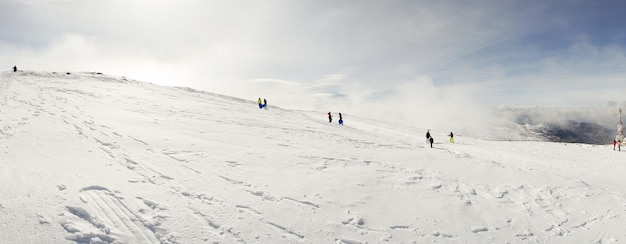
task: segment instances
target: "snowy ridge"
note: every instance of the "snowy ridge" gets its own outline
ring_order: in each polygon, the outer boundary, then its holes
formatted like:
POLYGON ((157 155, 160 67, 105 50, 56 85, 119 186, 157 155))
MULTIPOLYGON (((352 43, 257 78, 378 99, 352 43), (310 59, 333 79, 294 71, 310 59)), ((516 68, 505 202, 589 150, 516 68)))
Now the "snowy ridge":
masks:
POLYGON ((7 72, 0 75, 0 171, 0 225, 0 240, 5 243, 416 243, 458 241, 465 243, 600 243, 623 242, 626 238, 626 192, 624 154, 607 146, 520 141, 494 141, 457 137, 455 144, 447 143, 446 131, 434 131, 435 143, 433 150, 424 141, 425 129, 400 126, 344 114, 345 126, 327 122, 325 112, 285 110, 270 105, 268 110, 257 109, 255 98, 245 100, 183 88, 165 87, 94 73, 7 72))

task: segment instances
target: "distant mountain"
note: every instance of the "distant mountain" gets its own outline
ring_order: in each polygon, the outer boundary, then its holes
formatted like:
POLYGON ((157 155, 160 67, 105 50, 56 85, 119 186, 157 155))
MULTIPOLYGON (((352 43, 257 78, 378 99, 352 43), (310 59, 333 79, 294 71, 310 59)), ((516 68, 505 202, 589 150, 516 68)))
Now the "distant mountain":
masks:
POLYGON ((598 144, 598 145, 610 143, 614 137, 615 131, 595 123, 572 121, 568 121, 564 124, 550 124, 542 127, 538 127, 535 131, 549 141, 558 142, 580 143, 591 144, 598 144))
POLYGON ((509 129, 517 130, 522 140, 538 140, 556 142, 581 143, 598 145, 611 143, 615 135, 616 131, 615 126, 617 122, 617 111, 610 107, 579 108, 547 107, 538 107, 522 108, 504 107, 497 110, 496 114, 501 117, 510 122, 509 129))

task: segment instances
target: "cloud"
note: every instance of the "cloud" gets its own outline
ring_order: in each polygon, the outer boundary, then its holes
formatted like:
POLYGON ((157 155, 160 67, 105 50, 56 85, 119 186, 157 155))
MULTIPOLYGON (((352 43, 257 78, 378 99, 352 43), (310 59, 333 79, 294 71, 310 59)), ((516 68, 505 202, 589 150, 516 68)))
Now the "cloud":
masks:
POLYGON ((539 55, 539 51, 531 51, 521 46, 519 51, 511 51, 511 57, 500 56, 499 62, 485 61, 488 57, 499 54, 488 54, 473 60, 476 64, 471 64, 469 60, 463 60, 463 64, 445 74, 447 79, 471 80, 473 85, 480 89, 481 99, 487 104, 532 105, 572 106, 589 105, 602 105, 611 100, 622 100, 622 82, 626 75, 621 69, 626 63, 624 47, 614 45, 600 46, 594 45, 585 40, 581 40, 562 47, 560 51, 553 52, 549 55, 539 55), (514 60, 518 57, 527 57, 528 53, 533 53, 534 62, 514 60))

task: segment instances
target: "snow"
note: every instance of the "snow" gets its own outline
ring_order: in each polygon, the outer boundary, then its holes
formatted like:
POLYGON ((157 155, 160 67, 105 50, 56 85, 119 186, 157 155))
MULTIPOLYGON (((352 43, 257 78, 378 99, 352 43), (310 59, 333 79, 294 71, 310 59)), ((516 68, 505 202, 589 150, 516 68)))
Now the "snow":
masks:
POLYGON ((0 242, 5 243, 415 243, 438 242, 478 243, 617 243, 626 241, 626 168, 623 154, 607 145, 599 146, 528 141, 497 141, 468 138, 458 131, 454 144, 446 142, 449 131, 431 131, 436 141, 433 150, 425 142, 426 126, 415 128, 344 114, 345 126, 327 122, 326 111, 304 111, 286 110, 270 105, 269 110, 259 110, 255 97, 245 100, 183 88, 166 87, 94 73, 59 73, 23 71, 2 73, 0 83, 0 242))

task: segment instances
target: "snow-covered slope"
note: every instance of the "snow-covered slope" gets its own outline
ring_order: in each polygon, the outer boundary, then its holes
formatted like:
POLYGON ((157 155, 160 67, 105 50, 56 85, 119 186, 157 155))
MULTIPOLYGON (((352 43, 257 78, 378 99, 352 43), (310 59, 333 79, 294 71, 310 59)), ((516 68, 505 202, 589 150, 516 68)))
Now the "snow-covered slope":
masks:
POLYGON ((539 142, 506 142, 481 140, 457 136, 455 144, 448 143, 444 131, 434 132, 436 142, 433 149, 425 144, 425 129, 399 126, 369 119, 352 117, 345 111, 345 126, 326 122, 325 113, 286 110, 270 105, 268 110, 259 110, 254 99, 244 100, 182 88, 163 87, 94 73, 7 72, 0 75, 0 242, 5 243, 413 243, 440 242, 479 243, 605 243, 626 241, 626 155, 604 146, 539 142))

